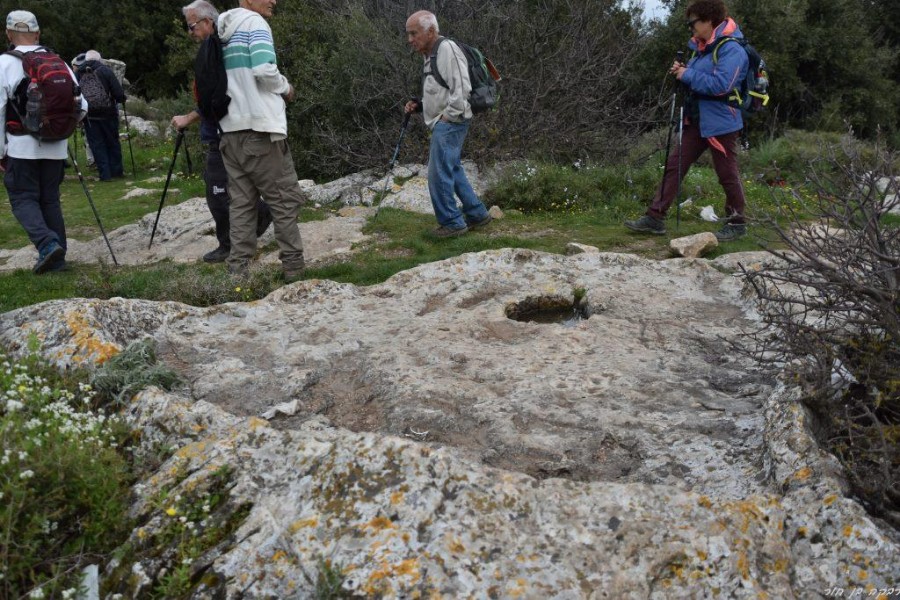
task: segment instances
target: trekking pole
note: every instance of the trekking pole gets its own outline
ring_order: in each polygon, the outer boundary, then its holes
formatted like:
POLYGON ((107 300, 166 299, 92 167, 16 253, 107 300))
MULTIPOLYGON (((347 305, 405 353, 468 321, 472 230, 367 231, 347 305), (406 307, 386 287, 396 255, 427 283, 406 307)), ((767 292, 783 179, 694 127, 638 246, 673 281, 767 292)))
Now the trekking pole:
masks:
POLYGON ((391 159, 389 163, 384 187, 381 194, 379 205, 373 218, 373 222, 377 218, 380 211, 381 203, 386 195, 388 186, 391 180, 392 173, 398 159, 401 146, 403 140, 411 117, 412 112, 407 112, 404 117, 401 127, 399 139, 395 148, 391 159))
MULTIPOLYGON (((677 102, 677 96, 678 84, 677 80, 669 101, 670 112, 669 110, 669 125, 667 134, 666 149, 664 160, 664 168, 659 190, 659 197, 661 198, 664 192, 665 174, 670 154, 672 134, 676 124, 675 117, 675 110, 677 102)), ((683 57, 683 50, 676 53, 677 61, 683 57)))
MULTIPOLYGON (((678 163, 677 172, 677 180, 675 200, 676 206, 676 232, 680 227, 680 207, 681 209, 680 199, 682 187, 682 168, 683 146, 684 103, 683 99, 679 108, 678 127, 678 134, 677 138, 678 150, 677 159, 678 163)), ((676 51, 676 61, 682 64, 684 63, 684 51, 676 51)), ((678 82, 676 78, 676 93, 678 88, 678 82)), ((673 91, 673 102, 676 94, 673 91)), ((673 113, 674 111, 674 101, 673 103, 673 113)))
POLYGON ((82 174, 75 158, 70 148, 69 155, 72 160, 74 168, 78 176, 82 186, 96 219, 102 235, 108 248, 115 266, 119 266, 109 240, 102 224, 100 217, 89 192, 82 174))
POLYGON ((78 126, 76 126, 73 133, 74 133, 73 139, 74 153, 74 157, 72 161, 77 160, 77 156, 78 152, 77 153, 78 145, 78 126))
POLYGON ((184 149, 187 166, 187 175, 192 175, 193 169, 191 157, 188 148, 186 138, 184 144, 184 149))
POLYGON ((130 131, 128 116, 125 102, 122 103, 123 112, 125 120, 126 128, 126 133, 128 144, 132 167, 133 177, 136 178, 136 173, 130 131))
POLYGON ((152 245, 152 244, 160 217, 163 206, 179 150, 184 138, 184 129, 179 129, 175 144, 175 148, 162 194, 154 224, 152 230, 150 242, 148 245, 148 251, 152 245))
POLYGON ((678 145, 678 164, 677 177, 678 175, 675 200, 676 204, 676 231, 678 231, 680 227, 680 200, 682 188, 682 165, 683 143, 683 116, 684 108, 682 104, 679 110, 679 124, 677 141, 678 145))

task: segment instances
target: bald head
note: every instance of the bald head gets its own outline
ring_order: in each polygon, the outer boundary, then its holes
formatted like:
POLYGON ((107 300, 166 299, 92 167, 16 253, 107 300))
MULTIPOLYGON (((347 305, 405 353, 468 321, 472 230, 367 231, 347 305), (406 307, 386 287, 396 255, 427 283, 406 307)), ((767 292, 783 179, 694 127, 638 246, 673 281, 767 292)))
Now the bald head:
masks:
POLYGON ((428 56, 432 49, 439 36, 439 28, 437 20, 434 14, 430 12, 422 10, 414 13, 407 19, 406 28, 408 43, 415 52, 428 56))

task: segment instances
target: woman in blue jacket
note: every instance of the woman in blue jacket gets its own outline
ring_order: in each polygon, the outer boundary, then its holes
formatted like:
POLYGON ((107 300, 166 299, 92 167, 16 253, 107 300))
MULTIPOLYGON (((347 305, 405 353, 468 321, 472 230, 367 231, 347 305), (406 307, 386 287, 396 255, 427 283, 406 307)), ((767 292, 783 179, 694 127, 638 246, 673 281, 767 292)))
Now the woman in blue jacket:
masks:
POLYGON ((672 153, 666 166, 662 184, 645 215, 636 220, 625 222, 626 227, 636 232, 665 234, 665 214, 675 199, 679 183, 677 175, 685 176, 689 168, 707 148, 711 149, 713 165, 725 194, 725 224, 715 236, 721 241, 733 240, 747 233, 744 215, 745 200, 737 159, 738 138, 743 127, 741 112, 736 102, 727 100, 742 84, 747 75, 749 58, 742 45, 735 41, 721 42, 725 38, 743 38, 742 34, 735 21, 727 16, 727 10, 722 0, 695 0, 686 8, 687 24, 693 34, 689 44, 693 55, 686 65, 675 60, 670 70, 685 87, 684 116, 681 152, 672 153))

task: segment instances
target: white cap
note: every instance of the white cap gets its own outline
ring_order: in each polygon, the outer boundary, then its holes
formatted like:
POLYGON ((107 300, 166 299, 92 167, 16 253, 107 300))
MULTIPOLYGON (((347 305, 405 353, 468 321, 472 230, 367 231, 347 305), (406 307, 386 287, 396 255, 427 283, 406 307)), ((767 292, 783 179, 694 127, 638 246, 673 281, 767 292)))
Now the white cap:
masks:
POLYGON ((6 20, 6 29, 17 32, 28 33, 39 32, 40 28, 37 20, 34 14, 28 11, 21 10, 17 10, 9 13, 6 20))
POLYGON ((99 52, 95 50, 88 50, 85 54, 85 60, 90 61, 98 61, 102 58, 99 52))

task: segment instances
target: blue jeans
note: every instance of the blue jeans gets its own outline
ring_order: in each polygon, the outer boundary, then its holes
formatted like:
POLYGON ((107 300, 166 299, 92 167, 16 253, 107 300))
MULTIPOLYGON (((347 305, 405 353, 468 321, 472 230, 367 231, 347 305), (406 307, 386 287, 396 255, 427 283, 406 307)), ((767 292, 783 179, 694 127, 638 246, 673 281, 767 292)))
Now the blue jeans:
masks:
POLYGON ((487 210, 475 193, 467 179, 461 163, 461 152, 469 127, 469 121, 458 123, 439 121, 432 130, 428 171, 428 185, 433 208, 439 225, 454 229, 463 229, 468 222, 476 222, 484 220, 487 216, 487 210), (455 195, 462 201, 462 211, 458 209, 455 195))
POLYGON ((94 157, 95 163, 98 169, 100 180, 109 180, 113 177, 122 176, 124 171, 118 126, 118 118, 89 118, 85 122, 85 134, 94 157))
POLYGON ((20 159, 9 156, 4 181, 13 213, 27 234, 32 243, 39 250, 52 241, 56 241, 63 249, 67 248, 65 227, 60 201, 60 186, 63 180, 65 161, 50 159, 20 159))

